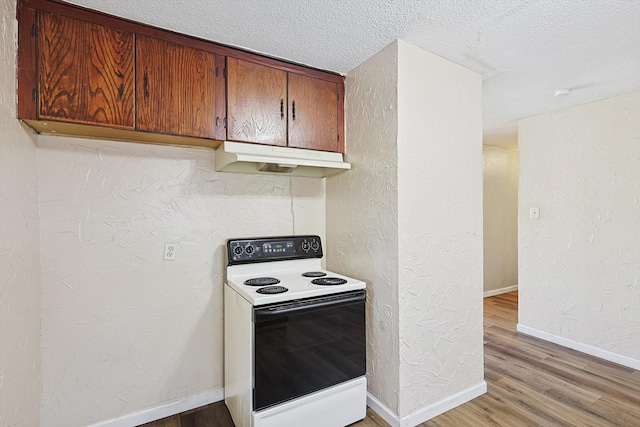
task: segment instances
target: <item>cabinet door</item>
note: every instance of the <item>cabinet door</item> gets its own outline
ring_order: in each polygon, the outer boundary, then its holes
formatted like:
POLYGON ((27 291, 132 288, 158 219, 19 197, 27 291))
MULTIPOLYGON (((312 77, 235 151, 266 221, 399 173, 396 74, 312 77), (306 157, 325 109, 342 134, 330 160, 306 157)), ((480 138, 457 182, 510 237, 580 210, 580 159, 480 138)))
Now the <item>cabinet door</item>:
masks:
POLYGON ((286 95, 287 75, 285 71, 246 61, 227 57, 227 139, 235 141, 248 142, 283 146, 287 146, 287 104, 286 95))
POLYGON ((338 131, 338 116, 339 108, 338 85, 335 83, 311 77, 289 73, 288 91, 289 107, 289 146, 293 147, 327 151, 340 151, 338 131))
POLYGON ((38 99, 39 119, 47 119, 81 123, 98 124, 116 127, 133 128, 133 59, 134 53, 133 34, 108 28, 103 26, 41 11, 39 15, 39 32, 38 41, 39 59, 38 68, 39 80, 38 99))
POLYGON ((216 60, 213 53, 145 36, 138 35, 136 39, 136 128, 142 131, 207 138, 215 138, 216 114, 216 80, 215 76, 216 60))

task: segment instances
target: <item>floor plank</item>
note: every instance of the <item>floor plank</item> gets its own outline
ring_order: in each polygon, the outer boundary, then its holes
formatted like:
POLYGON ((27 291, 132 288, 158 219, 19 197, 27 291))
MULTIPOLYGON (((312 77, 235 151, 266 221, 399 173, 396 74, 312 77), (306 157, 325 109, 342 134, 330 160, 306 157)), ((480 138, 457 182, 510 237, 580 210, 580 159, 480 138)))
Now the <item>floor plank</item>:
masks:
POLYGON ((233 427, 233 423, 230 415, 226 407, 222 401, 206 406, 196 411, 193 411, 180 417, 181 424, 180 427, 207 427, 212 426, 229 427, 233 427))
POLYGON ((179 416, 175 415, 170 417, 169 417, 153 422, 152 422, 142 425, 142 427, 181 427, 179 416))

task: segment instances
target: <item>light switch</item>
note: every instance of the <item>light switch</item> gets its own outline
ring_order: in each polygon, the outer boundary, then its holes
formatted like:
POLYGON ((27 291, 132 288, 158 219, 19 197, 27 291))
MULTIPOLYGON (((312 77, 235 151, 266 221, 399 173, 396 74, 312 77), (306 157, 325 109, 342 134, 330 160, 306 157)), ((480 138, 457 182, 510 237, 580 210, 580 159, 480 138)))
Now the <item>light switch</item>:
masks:
POLYGON ((539 207, 530 207, 530 219, 539 219, 540 217, 540 211, 539 207))

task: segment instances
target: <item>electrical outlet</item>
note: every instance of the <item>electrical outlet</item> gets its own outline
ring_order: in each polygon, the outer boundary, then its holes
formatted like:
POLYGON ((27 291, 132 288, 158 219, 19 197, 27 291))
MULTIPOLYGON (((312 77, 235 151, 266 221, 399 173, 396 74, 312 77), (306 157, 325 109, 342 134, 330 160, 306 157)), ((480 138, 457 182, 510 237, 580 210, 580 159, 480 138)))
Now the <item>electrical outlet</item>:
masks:
POLYGON ((165 243, 164 250, 164 254, 163 259, 166 260, 175 260, 176 258, 176 254, 177 244, 173 243, 165 243))

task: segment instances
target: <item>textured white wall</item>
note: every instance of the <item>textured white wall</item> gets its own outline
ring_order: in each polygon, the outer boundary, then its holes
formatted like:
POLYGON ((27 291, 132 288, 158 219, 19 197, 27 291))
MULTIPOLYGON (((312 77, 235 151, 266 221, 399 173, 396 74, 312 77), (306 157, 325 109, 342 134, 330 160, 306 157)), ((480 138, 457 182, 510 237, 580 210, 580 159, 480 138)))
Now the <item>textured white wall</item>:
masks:
POLYGON ((484 145, 483 150, 483 195, 484 283, 484 291, 492 291, 518 285, 518 151, 513 149, 506 149, 484 145))
POLYGON ((414 413, 441 402, 472 387, 483 384, 482 335, 482 213, 481 80, 479 75, 398 40, 348 74, 346 82, 346 111, 348 156, 355 166, 351 172, 327 179, 327 228, 329 243, 328 264, 330 268, 365 280, 368 285, 368 368, 369 392, 403 423, 414 413))
POLYGON ((483 382, 482 279, 482 142, 481 75, 405 42, 399 41, 398 80, 398 205, 400 349, 400 400, 399 415, 404 416, 450 397, 483 382))
POLYGON ((640 91, 625 95, 523 120, 519 124, 520 161, 519 258, 519 323, 530 328, 630 358, 640 364, 640 91), (540 207, 540 220, 529 219, 528 211, 530 206, 540 207))
POLYGON ((15 68, 15 8, 16 2, 12 0, 0 0, 0 426, 40 426, 41 386, 40 321, 40 279, 38 215, 38 196, 36 162, 37 156, 35 136, 26 132, 15 117, 15 68))
POLYGON ((225 243, 226 238, 315 232, 324 235, 324 181, 316 179, 214 173, 214 152, 209 150, 87 140, 49 136, 39 136, 39 158, 43 293, 42 298, 43 424, 50 427, 75 427, 105 420, 204 392, 223 389, 223 283, 225 267, 225 243), (162 261, 164 242, 178 242, 176 261, 162 261))
POLYGON ((327 264, 329 269, 363 279, 367 284, 367 371, 369 392, 392 410, 398 411, 399 385, 398 273, 397 174, 397 141, 398 123, 397 100, 397 47, 395 42, 349 73, 346 78, 345 106, 347 157, 353 164, 353 170, 327 178, 327 264))

